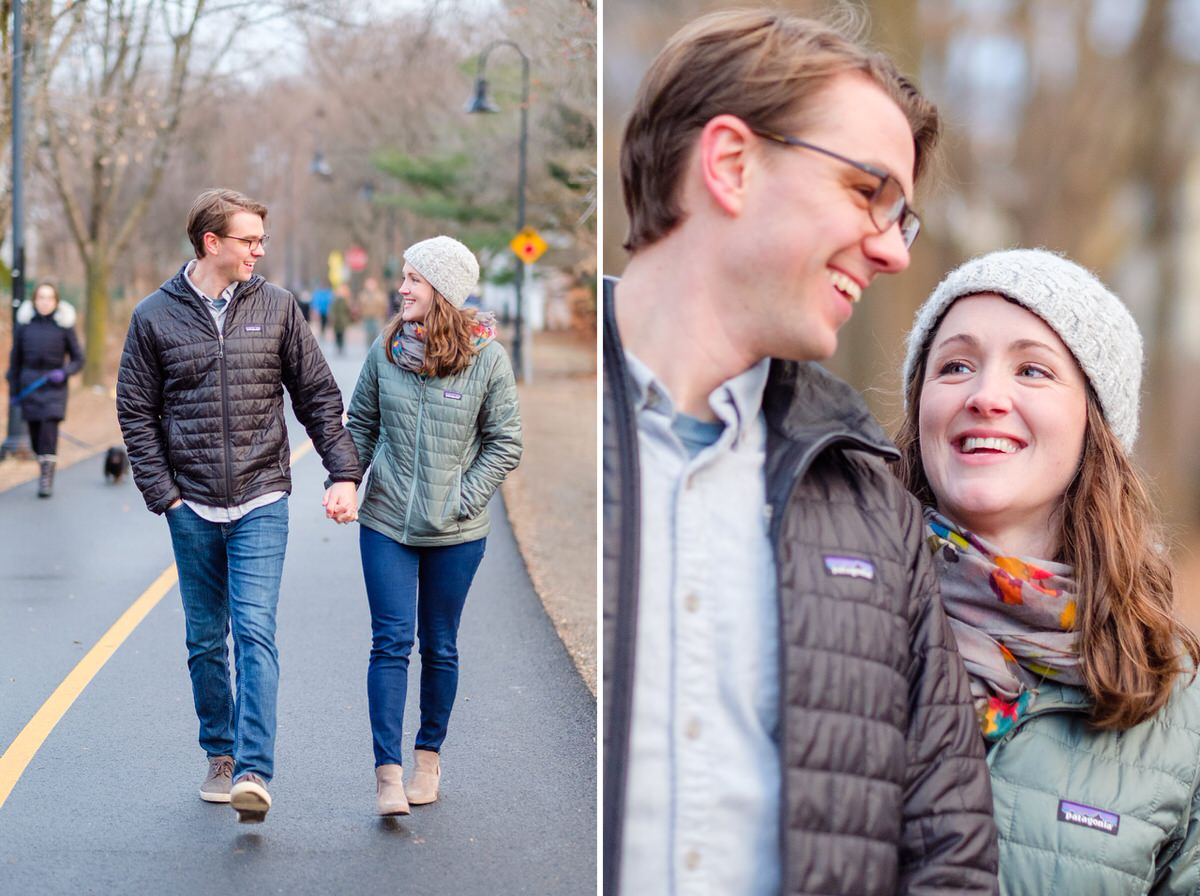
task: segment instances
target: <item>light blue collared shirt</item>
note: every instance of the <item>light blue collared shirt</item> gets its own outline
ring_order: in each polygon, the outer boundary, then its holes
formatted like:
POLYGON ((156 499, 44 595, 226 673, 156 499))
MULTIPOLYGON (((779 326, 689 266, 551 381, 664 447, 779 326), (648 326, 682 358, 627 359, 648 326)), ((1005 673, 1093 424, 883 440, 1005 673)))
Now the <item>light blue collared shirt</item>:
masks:
POLYGON ((234 294, 237 281, 231 282, 221 293, 217 298, 209 297, 195 285, 191 278, 198 260, 192 259, 184 269, 184 278, 187 285, 196 295, 202 299, 213 318, 219 334, 223 334, 223 326, 226 313, 234 294))
POLYGON ((769 536, 765 482, 766 424, 760 407, 769 365, 768 359, 722 384, 709 396, 709 405, 724 427, 710 446, 704 436, 693 443, 694 457, 673 426, 681 421, 664 386, 645 365, 626 352, 626 360, 635 385, 642 489, 640 578, 632 723, 620 882, 622 892, 631 894, 764 896, 779 892, 781 877, 779 842, 780 806, 778 610, 775 564, 769 536))

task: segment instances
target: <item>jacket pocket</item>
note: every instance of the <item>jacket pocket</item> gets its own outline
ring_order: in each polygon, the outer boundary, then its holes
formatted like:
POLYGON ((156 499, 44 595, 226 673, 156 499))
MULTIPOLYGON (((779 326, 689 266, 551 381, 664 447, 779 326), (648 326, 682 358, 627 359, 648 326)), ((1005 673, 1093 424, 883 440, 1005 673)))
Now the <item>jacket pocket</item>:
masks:
POLYGON ((174 432, 174 421, 171 415, 167 414, 162 419, 162 425, 165 453, 168 463, 173 469, 177 467, 176 460, 174 454, 178 441, 177 435, 174 432))
POLYGON ((291 451, 288 437, 286 421, 282 408, 278 408, 274 417, 274 425, 279 429, 281 445, 278 454, 280 472, 284 479, 290 479, 290 465, 291 451))
POLYGON ((457 468, 454 486, 452 493, 454 498, 454 514, 452 518, 455 522, 460 522, 467 519, 467 511, 464 506, 462 490, 462 479, 463 471, 460 464, 457 468))

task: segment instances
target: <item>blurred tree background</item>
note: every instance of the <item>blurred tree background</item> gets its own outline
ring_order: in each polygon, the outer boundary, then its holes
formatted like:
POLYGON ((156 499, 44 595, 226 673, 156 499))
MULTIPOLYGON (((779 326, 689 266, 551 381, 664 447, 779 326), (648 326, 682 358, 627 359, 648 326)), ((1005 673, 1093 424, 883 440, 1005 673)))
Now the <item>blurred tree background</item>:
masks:
MULTIPOLYGON (((487 279, 510 280, 514 257, 506 245, 515 233, 520 67, 516 53, 495 52, 486 71, 499 115, 466 115, 478 54, 493 39, 515 40, 531 60, 527 218, 552 247, 532 269, 538 294, 569 313, 556 315, 560 326, 594 327, 596 251, 596 13, 593 0, 124 0, 29 0, 23 4, 24 36, 27 288, 43 278, 54 278, 83 315, 88 383, 111 381, 132 307, 192 255, 184 229, 194 195, 211 186, 230 186, 267 203, 272 241, 258 272, 298 293, 326 285, 329 253, 357 246, 367 251, 367 268, 352 275, 354 286, 371 275, 391 286, 405 246, 441 231, 460 236, 481 255, 487 279)), ((12 3, 2 0, 0 10, 4 89, 0 139, 11 145, 12 3)), ((7 227, 11 201, 8 151, 0 164, 0 212, 7 227)), ((9 315, 0 315, 0 348, 7 354, 9 315)), ((13 248, 8 234, 0 252, 10 262, 13 248)))
MULTIPOLYGON (((1200 588, 1200 407, 1188 384, 1200 381, 1200 37, 1200 3, 1195 0, 872 0, 868 2, 793 2, 775 6, 817 16, 849 7, 860 12, 869 42, 891 54, 939 107, 945 120, 941 163, 919 189, 916 204, 925 223, 907 273, 875 282, 841 334, 839 351, 829 366, 865 393, 875 413, 892 432, 901 417, 899 378, 904 338, 916 309, 943 273, 972 255, 1009 246, 1041 246, 1063 252, 1095 271, 1127 302, 1141 327, 1147 350, 1141 433, 1136 452, 1178 541, 1177 554, 1192 592, 1200 588)), ((625 261, 621 244, 627 231, 616 161, 623 124, 641 76, 666 38, 687 20, 729 4, 699 0, 660 0, 651 7, 631 0, 606 0, 604 56, 604 272, 619 275, 625 261)))

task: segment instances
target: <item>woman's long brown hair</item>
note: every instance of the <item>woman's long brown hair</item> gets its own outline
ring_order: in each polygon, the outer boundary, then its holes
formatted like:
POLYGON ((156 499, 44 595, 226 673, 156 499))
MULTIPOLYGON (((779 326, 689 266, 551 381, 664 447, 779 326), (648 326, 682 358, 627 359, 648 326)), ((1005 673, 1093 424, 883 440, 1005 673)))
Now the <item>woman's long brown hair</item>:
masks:
MULTIPOLYGON (((475 354, 473 329, 476 315, 475 309, 458 309, 435 290, 430 309, 423 323, 426 330, 425 351, 423 374, 435 377, 443 377, 456 374, 468 368, 475 354)), ((395 363, 399 363, 391 350, 392 343, 404 324, 401 311, 394 315, 385 328, 384 343, 388 359, 395 363)))
MULTIPOLYGON (((1172 569, 1166 557, 1162 528, 1141 476, 1105 422, 1098 401, 1089 386, 1084 451, 1079 470, 1065 493, 1057 527, 1058 561, 1073 566, 1079 592, 1079 630, 1082 675, 1093 702, 1090 721, 1098 729, 1125 730, 1154 716, 1166 703, 1180 674, 1200 667, 1200 640, 1173 614, 1174 590, 1172 569)), ((895 474, 924 505, 937 505, 921 460, 918 414, 930 338, 924 347, 907 392, 907 413, 895 440, 902 456, 895 474)))

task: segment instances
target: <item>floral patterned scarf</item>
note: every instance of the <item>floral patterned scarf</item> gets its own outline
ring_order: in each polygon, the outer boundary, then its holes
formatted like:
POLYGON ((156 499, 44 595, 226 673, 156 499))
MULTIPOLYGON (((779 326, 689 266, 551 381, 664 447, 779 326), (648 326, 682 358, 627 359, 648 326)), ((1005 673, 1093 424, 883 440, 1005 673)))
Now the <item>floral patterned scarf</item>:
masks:
POLYGON ((927 507, 925 513, 930 545, 946 611, 968 673, 983 736, 990 742, 1002 738, 1033 705, 1038 685, 1046 679, 1082 687, 1076 626, 1077 588, 1071 567, 1050 561, 1005 556, 994 546, 927 507))
MULTIPOLYGON (((390 346, 391 354, 401 368, 419 374, 426 374, 424 367, 425 346, 427 331, 423 324, 407 320, 396 334, 390 346)), ((496 315, 491 312, 479 312, 472 323, 473 349, 476 353, 497 337, 496 315)))

